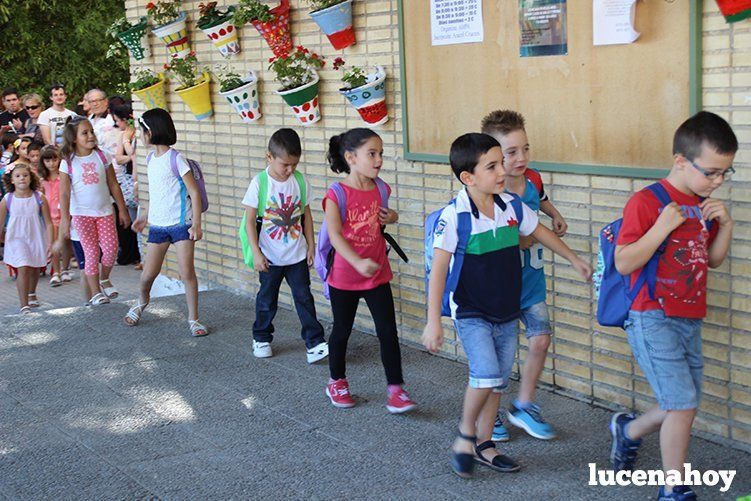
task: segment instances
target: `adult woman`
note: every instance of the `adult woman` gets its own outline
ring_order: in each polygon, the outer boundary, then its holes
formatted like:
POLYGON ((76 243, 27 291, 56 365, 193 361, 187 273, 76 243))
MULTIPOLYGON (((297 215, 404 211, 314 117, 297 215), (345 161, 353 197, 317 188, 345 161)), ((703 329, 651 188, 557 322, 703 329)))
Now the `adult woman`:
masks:
MULTIPOLYGON (((136 220, 138 204, 137 197, 137 172, 135 168, 135 154, 136 140, 135 129, 132 124, 132 109, 126 105, 111 107, 111 115, 117 128, 121 133, 121 140, 118 144, 115 152, 114 159, 116 177, 120 186, 132 221, 136 220)), ((140 235, 133 232, 131 228, 123 228, 118 226, 118 238, 120 249, 117 262, 122 265, 134 263, 140 268, 140 235)))
POLYGON ((44 109, 43 101, 40 95, 36 94, 26 94, 21 98, 22 104, 29 116, 29 117, 24 124, 25 132, 22 136, 31 138, 34 141, 38 142, 43 145, 44 143, 43 137, 37 121, 39 116, 44 109))

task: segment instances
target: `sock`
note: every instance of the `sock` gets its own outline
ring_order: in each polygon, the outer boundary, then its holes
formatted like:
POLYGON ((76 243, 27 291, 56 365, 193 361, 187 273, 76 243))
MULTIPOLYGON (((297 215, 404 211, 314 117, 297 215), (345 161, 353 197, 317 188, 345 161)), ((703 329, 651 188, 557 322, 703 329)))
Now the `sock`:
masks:
POLYGON ((517 399, 515 399, 513 403, 517 408, 521 409, 525 409, 531 406, 533 402, 529 401, 521 401, 517 399))
POLYGON ((388 394, 391 395, 397 391, 403 388, 401 384, 389 384, 387 387, 388 394))

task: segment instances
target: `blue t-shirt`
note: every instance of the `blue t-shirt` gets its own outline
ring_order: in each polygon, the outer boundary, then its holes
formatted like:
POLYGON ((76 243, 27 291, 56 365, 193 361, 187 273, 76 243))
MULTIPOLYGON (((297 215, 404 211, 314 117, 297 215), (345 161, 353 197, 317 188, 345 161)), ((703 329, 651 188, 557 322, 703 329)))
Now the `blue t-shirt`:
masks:
MULTIPOLYGON (((545 276, 543 268, 543 246, 539 243, 535 243, 532 247, 521 251, 522 273, 521 310, 523 310, 546 300, 546 285, 545 276)), ((522 199, 525 204, 537 214, 539 210, 541 198, 540 194, 533 182, 527 179, 526 186, 522 199)))

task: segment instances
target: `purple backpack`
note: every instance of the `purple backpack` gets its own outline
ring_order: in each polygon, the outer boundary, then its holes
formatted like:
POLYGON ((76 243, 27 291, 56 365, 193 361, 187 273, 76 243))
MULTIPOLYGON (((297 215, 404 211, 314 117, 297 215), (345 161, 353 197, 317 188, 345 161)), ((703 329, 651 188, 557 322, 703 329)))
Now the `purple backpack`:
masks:
MULTIPOLYGON (((325 218, 324 217, 318 237, 314 262, 315 269, 323 283, 323 292, 326 299, 330 299, 327 279, 334 260, 335 250, 332 245, 329 236, 325 218)), ((332 184, 331 188, 336 196, 336 202, 338 206, 342 225, 346 219, 346 203, 347 199, 345 191, 340 182, 336 182, 332 184)), ((409 262, 407 256, 392 236, 384 231, 384 225, 380 228, 386 241, 405 262, 409 262)), ((381 206, 387 209, 389 196, 387 185, 384 181, 379 178, 375 178, 375 182, 381 198, 381 206)))
MULTIPOLYGON (((194 160, 190 159, 186 159, 188 165, 198 187, 201 199, 202 207, 201 213, 208 211, 209 203, 205 185, 205 181, 200 164, 194 160)), ((170 168, 173 174, 182 185, 183 181, 179 173, 177 163, 177 157, 179 153, 174 148, 170 148, 170 168)), ((147 164, 153 156, 153 152, 150 152, 147 156, 147 164)))

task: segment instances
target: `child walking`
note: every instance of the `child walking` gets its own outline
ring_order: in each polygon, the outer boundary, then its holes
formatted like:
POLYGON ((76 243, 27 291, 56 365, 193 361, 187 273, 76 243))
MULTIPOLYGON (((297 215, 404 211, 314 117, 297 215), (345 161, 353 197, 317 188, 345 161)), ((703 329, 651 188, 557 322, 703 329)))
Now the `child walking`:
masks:
POLYGON ((188 321, 191 334, 196 337, 208 335, 208 329, 198 321, 198 283, 194 266, 194 246, 202 237, 201 223, 202 205, 200 191, 192 172, 185 158, 171 147, 178 141, 172 118, 166 110, 156 108, 144 112, 139 119, 144 146, 154 148, 147 157, 147 174, 149 189, 149 205, 142 207, 139 218, 133 223, 133 232, 141 232, 149 223, 148 246, 140 283, 140 298, 123 319, 127 325, 134 326, 139 323, 142 313, 149 304, 151 288, 160 271, 166 254, 172 243, 176 248, 181 280, 184 285, 188 311, 188 321), (179 177, 175 176, 171 165, 174 161, 179 177))
POLYGON ((332 265, 327 278, 334 321, 329 341, 329 357, 330 379, 325 391, 334 406, 345 408, 353 407, 355 402, 351 395, 346 377, 346 351, 360 298, 364 298, 373 318, 380 346, 381 357, 387 380, 387 410, 392 413, 403 413, 417 406, 403 388, 401 357, 390 281, 393 276, 386 253, 386 242, 381 230, 382 225, 396 223, 399 215, 393 210, 382 207, 381 183, 390 195, 391 188, 378 178, 383 160, 383 144, 381 138, 370 129, 356 128, 330 139, 327 157, 333 172, 348 174, 342 181, 328 190, 323 201, 323 206, 329 238, 335 251, 332 265), (337 190, 342 190, 347 204, 341 212, 346 216, 343 221, 338 203, 337 190))
POLYGON ((119 296, 109 277, 117 254, 117 242, 114 216, 110 196, 115 200, 119 210, 119 220, 122 225, 130 225, 130 220, 110 160, 97 146, 96 137, 89 121, 83 117, 77 116, 69 118, 63 133, 62 159, 60 170, 60 196, 61 218, 58 240, 61 251, 69 238, 71 224, 75 227, 85 254, 85 276, 92 294, 88 301, 93 306, 109 303, 110 299, 119 296), (99 270, 101 252, 101 281, 99 270))
POLYGON ((317 319, 314 300, 310 291, 310 275, 309 268, 313 263, 315 252, 312 215, 307 201, 312 197, 310 186, 297 168, 301 154, 300 136, 292 129, 284 128, 276 131, 269 140, 267 157, 268 165, 264 171, 252 179, 242 202, 246 212, 246 232, 253 255, 253 267, 259 274, 260 287, 256 299, 256 316, 253 326, 253 355, 260 358, 272 357, 273 321, 277 311, 278 296, 282 280, 286 279, 291 290, 296 310, 302 326, 301 335, 306 345, 307 363, 314 363, 328 356, 328 346, 325 340, 323 327, 317 319), (260 233, 257 227, 257 220, 260 224, 260 233))
MULTIPOLYGON (((633 414, 616 413, 609 424, 612 437, 611 460, 614 471, 632 470, 642 438, 659 430, 663 471, 683 472, 690 440, 691 429, 702 394, 703 362, 701 335, 702 320, 706 316, 707 268, 718 268, 726 258, 732 239, 733 222, 723 202, 709 196, 736 172, 732 166, 739 143, 729 124, 723 118, 704 110, 685 121, 676 131, 673 142, 673 164, 669 174, 655 186, 648 187, 634 194, 625 206, 614 258, 617 272, 630 276, 632 287, 654 255, 659 252, 654 291, 644 284, 632 304, 624 327, 634 356, 655 395, 658 405, 638 417, 633 414), (656 194, 661 192, 671 201, 665 206, 656 194)), ((666 485, 659 488, 658 500, 695 500, 695 493, 687 485, 666 485)))
POLYGON ((28 165, 17 162, 8 168, 2 178, 8 193, 0 204, 0 234, 5 230, 6 216, 9 215, 5 237, 5 248, 4 259, 6 264, 17 269, 16 285, 22 313, 30 313, 32 307, 38 307, 39 303, 36 297, 36 288, 40 274, 38 269, 46 266, 52 240, 52 225, 48 203, 44 196, 38 192, 41 182, 28 165))
MULTIPOLYGON (((53 229, 53 240, 58 241, 61 218, 60 205, 60 182, 59 169, 61 160, 59 150, 56 146, 50 145, 42 147, 39 173, 42 180, 43 191, 48 201, 53 229)), ((56 287, 72 280, 72 276, 70 271, 71 245, 69 240, 64 239, 61 252, 57 252, 57 245, 52 248, 52 276, 49 282, 51 287, 56 287)))

